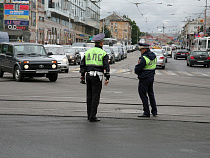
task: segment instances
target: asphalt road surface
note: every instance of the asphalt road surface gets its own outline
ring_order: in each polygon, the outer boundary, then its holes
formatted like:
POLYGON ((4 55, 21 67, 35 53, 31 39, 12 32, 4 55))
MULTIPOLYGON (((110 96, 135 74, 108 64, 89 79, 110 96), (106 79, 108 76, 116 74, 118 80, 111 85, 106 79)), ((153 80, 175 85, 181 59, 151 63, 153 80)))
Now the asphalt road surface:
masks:
POLYGON ((72 158, 91 158, 95 157, 100 158, 138 158, 140 157, 153 158, 206 158, 210 157, 209 146, 210 148, 210 137, 209 132, 210 128, 209 124, 202 124, 187 122, 166 121, 148 120, 120 119, 103 119, 103 121, 96 123, 91 123, 82 118, 74 117, 53 117, 19 116, 0 116, 1 136, 0 150, 1 158, 72 158))
POLYGON ((0 158, 38 158, 90 158, 94 157, 109 158, 137 158, 141 157, 152 158, 195 158, 199 157, 204 158, 210 157, 210 137, 209 133, 210 113, 210 101, 209 92, 210 68, 199 67, 186 67, 186 60, 176 60, 169 58, 165 70, 157 69, 156 74, 154 87, 158 108, 158 117, 153 117, 146 119, 136 117, 142 113, 142 104, 137 92, 138 81, 135 74, 133 73, 133 69, 138 60, 139 51, 128 54, 128 58, 115 64, 111 65, 111 78, 108 86, 104 86, 101 95, 101 99, 98 111, 98 116, 102 121, 95 123, 88 122, 86 118, 86 107, 85 103, 86 99, 85 85, 79 84, 79 66, 70 66, 70 71, 68 74, 64 73, 59 74, 58 82, 52 83, 47 79, 43 78, 24 79, 24 82, 16 82, 12 79, 12 75, 6 73, 4 77, 0 79, 0 142, 0 158))

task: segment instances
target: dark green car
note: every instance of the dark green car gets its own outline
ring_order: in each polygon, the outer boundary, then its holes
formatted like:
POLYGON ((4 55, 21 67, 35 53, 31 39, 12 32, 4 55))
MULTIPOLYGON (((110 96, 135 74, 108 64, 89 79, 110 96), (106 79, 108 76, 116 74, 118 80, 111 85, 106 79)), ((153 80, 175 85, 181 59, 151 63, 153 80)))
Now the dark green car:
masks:
POLYGON ((32 78, 35 77, 48 77, 51 82, 55 82, 56 81, 58 76, 57 61, 54 59, 48 56, 43 45, 39 44, 33 43, 9 42, 2 42, 4 43, 0 43, 0 77, 3 77, 5 71, 6 72, 11 73, 13 74, 13 78, 17 81, 21 81, 26 77, 32 78))

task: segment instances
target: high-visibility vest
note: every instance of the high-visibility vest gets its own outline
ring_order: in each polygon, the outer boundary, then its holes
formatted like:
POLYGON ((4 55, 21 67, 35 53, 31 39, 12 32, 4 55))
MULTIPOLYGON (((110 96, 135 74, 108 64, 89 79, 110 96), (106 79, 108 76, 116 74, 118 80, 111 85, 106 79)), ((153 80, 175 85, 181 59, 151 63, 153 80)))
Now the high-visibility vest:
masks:
POLYGON ((104 57, 107 53, 103 50, 101 48, 95 47, 91 49, 87 51, 86 50, 85 57, 86 66, 90 65, 95 66, 103 66, 103 59, 104 57))
POLYGON ((155 60, 150 60, 148 57, 144 56, 143 56, 146 62, 146 67, 145 65, 144 70, 154 70, 156 67, 157 58, 153 59, 155 60))

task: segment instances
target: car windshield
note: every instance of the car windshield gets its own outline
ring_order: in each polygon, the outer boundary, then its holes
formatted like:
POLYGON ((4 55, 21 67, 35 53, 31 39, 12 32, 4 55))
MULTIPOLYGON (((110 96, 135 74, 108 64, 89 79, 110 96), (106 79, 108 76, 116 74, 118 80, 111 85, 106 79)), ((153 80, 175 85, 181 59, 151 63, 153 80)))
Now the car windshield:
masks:
POLYGON ((65 54, 71 55, 75 55, 75 49, 65 49, 65 54))
POLYGON ((43 46, 39 45, 16 45, 18 46, 14 46, 15 51, 15 55, 21 55, 36 56, 47 56, 46 52, 43 46))
POLYGON ((46 51, 49 52, 50 52, 54 55, 64 55, 64 52, 62 47, 45 47, 46 51))
POLYGON ((152 51, 157 55, 162 55, 164 54, 160 51, 152 51))
POLYGON ((80 47, 86 47, 86 43, 74 43, 73 42, 72 47, 78 46, 77 47, 79 46, 80 47))
POLYGON ((202 51, 198 51, 196 52, 192 52, 192 55, 208 55, 208 52, 202 51))
POLYGON ((108 54, 112 52, 111 51, 110 49, 104 49, 104 51, 108 53, 108 54))

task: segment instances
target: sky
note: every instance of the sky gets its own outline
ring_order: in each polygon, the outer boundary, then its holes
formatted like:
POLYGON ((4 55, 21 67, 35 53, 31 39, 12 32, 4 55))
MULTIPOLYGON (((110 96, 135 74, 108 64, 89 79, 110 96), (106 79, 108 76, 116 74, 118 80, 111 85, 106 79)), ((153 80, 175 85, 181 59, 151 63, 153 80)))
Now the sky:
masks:
POLYGON ((164 27, 164 33, 170 33, 174 34, 180 32, 180 31, 188 19, 195 19, 199 17, 204 18, 204 12, 207 1, 208 10, 207 11, 207 16, 210 16, 210 0, 102 0, 100 4, 101 12, 101 19, 106 17, 115 12, 119 15, 124 16, 122 15, 127 15, 130 19, 134 20, 139 27, 141 32, 156 33, 163 33, 163 25, 164 27))

